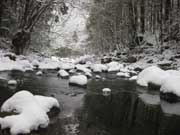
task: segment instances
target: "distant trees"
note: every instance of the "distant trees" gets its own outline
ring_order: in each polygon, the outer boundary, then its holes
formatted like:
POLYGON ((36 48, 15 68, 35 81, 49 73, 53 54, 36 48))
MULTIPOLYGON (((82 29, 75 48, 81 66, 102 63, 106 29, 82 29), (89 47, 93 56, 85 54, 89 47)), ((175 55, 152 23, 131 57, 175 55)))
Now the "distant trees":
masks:
MULTIPOLYGON (((3 20, 7 20, 8 22, 12 22, 13 20, 13 23, 11 23, 6 27, 10 28, 12 36, 11 38, 15 53, 18 54, 18 55, 23 53, 25 48, 30 45, 31 34, 37 26, 38 22, 43 22, 40 24, 47 24, 47 22, 52 15, 51 12, 53 10, 53 6, 59 6, 60 10, 64 9, 63 12, 64 14, 66 9, 68 8, 66 8, 63 0, 1 0, 1 3, 0 18, 1 16, 0 23, 6 22, 3 20), (5 12, 2 11, 5 10, 5 12), (46 16, 43 15, 47 14, 46 15, 46 16), (45 23, 44 21, 45 19, 45 23)), ((2 23, 1 27, 4 26, 2 23)))
POLYGON ((164 42, 174 40, 178 42, 180 39, 180 0, 94 0, 94 4, 91 10, 89 19, 87 27, 89 31, 91 40, 92 41, 90 44, 95 49, 99 48, 103 52, 111 51, 115 49, 125 48, 126 47, 131 48, 131 47, 139 45, 139 42, 137 42, 137 38, 139 38, 139 35, 142 35, 146 33, 156 34, 158 41, 159 46, 164 42))

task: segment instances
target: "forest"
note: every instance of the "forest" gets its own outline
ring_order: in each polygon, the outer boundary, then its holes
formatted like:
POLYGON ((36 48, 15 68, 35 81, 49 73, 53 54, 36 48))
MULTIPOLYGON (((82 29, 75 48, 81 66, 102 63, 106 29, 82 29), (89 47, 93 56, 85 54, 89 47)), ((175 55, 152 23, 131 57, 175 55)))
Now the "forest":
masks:
MULTIPOLYGON (((114 50, 120 50, 125 48, 129 48, 131 49, 144 43, 143 36, 148 34, 155 36, 156 40, 156 45, 160 47, 165 42, 175 41, 178 45, 179 39, 179 10, 180 2, 177 0, 108 0, 94 0, 94 2, 88 2, 83 5, 86 5, 80 8, 87 8, 89 13, 89 17, 86 24, 88 35, 86 47, 94 52, 102 51, 103 52, 110 52, 114 50)), ((60 1, 48 0, 40 1, 28 0, 22 1, 2 0, 0 4, 1 5, 0 16, 0 36, 9 39, 11 46, 16 54, 21 54, 31 46, 43 46, 49 46, 52 39, 49 35, 51 26, 54 22, 58 22, 59 15, 62 16, 68 13, 68 8, 65 3, 67 1, 60 1), (51 13, 55 8, 58 13, 58 15, 51 13), (49 20, 53 20, 53 22, 49 23, 49 20)), ((73 1, 68 2, 75 6, 79 6, 78 3, 74 4, 73 1)))

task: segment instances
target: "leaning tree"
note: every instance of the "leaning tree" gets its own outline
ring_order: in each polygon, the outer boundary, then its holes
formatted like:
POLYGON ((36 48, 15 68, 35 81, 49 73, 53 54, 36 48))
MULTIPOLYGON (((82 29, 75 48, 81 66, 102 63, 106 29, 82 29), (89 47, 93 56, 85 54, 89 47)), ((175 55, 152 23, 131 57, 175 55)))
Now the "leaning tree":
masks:
MULTIPOLYGON (((31 32, 32 34, 33 30, 38 22, 39 21, 40 21, 42 16, 48 11, 52 11, 54 8, 55 5, 57 10, 58 9, 63 14, 67 13, 67 9, 68 9, 65 4, 64 0, 11 0, 10 2, 11 8, 15 14, 16 15, 17 23, 17 27, 15 32, 12 37, 12 43, 15 53, 18 55, 23 53, 25 48, 29 45, 31 37, 31 32)), ((49 17, 51 16, 46 16, 49 17)))

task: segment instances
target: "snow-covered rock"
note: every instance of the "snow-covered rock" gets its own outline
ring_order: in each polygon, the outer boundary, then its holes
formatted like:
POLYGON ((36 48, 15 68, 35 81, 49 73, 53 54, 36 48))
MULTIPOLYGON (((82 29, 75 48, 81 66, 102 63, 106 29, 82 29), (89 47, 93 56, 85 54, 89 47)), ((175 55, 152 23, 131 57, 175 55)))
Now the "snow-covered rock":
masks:
POLYGON ((175 94, 175 95, 180 97, 180 76, 175 75, 171 75, 165 79, 161 86, 160 91, 163 93, 170 93, 175 94))
POLYGON ((163 70, 158 67, 154 66, 150 66, 152 67, 149 67, 145 69, 141 72, 139 74, 137 78, 137 83, 142 86, 148 86, 148 83, 150 83, 161 86, 161 85, 165 79, 169 76, 169 73, 163 70))
POLYGON ((123 64, 121 64, 117 62, 114 61, 112 62, 108 64, 107 63, 108 68, 108 72, 116 72, 120 71, 120 69, 124 67, 123 64))
POLYGON ((8 85, 17 85, 17 81, 15 80, 9 80, 8 83, 8 85))
POLYGON ((137 76, 131 76, 133 77, 129 78, 130 81, 134 81, 137 80, 137 76))
POLYGON ((74 69, 73 69, 69 70, 70 75, 71 74, 73 74, 77 71, 74 69))
POLYGON ((18 61, 13 61, 6 57, 1 57, 0 60, 0 71, 3 71, 16 70, 24 72, 25 70, 24 66, 17 62, 18 61))
POLYGON ((100 75, 96 75, 95 78, 97 79, 101 79, 101 76, 100 75))
POLYGON ((69 83, 70 84, 76 85, 83 86, 87 85, 88 80, 86 76, 84 75, 75 75, 71 77, 70 76, 69 83))
POLYGON ((10 133, 13 135, 21 134, 25 134, 29 133, 33 130, 37 130, 39 127, 43 128, 47 127, 49 123, 49 119, 47 113, 48 112, 49 112, 52 107, 56 107, 59 108, 59 104, 57 100, 55 98, 49 97, 39 96, 35 96, 29 92, 27 91, 20 91, 15 94, 2 104, 1 111, 4 112, 13 112, 17 113, 17 115, 13 115, 4 117, 5 118, 0 118, 0 124, 2 129, 10 128, 10 133))
POLYGON ((39 67, 40 62, 39 61, 35 59, 35 60, 32 61, 32 65, 37 68, 39 67))
POLYGON ((119 71, 116 75, 120 77, 122 77, 129 78, 130 77, 129 73, 120 72, 119 71))
POLYGON ((56 61, 54 61, 48 58, 45 59, 41 62, 39 64, 39 68, 42 69, 48 69, 52 70, 60 68, 60 63, 56 61))
POLYGON ((42 76, 43 74, 43 72, 41 71, 39 71, 37 72, 36 73, 37 76, 42 76))
POLYGON ((31 63, 27 60, 17 60, 18 65, 21 65, 23 69, 28 70, 33 70, 33 67, 31 63))
POLYGON ((89 78, 93 77, 91 76, 93 75, 89 72, 86 72, 85 75, 89 78))
POLYGON ((61 69, 58 73, 58 77, 59 76, 63 78, 68 78, 69 77, 69 73, 66 71, 61 69))
POLYGON ((55 56, 51 56, 52 61, 54 61, 59 62, 59 58, 55 56))
POLYGON ((76 67, 77 70, 85 73, 87 72, 91 73, 91 70, 86 67, 86 65, 77 64, 76 67))
POLYGON ((111 89, 109 88, 103 88, 102 91, 104 96, 107 96, 111 94, 111 89))
POLYGON ((106 65, 100 64, 95 64, 91 66, 92 71, 96 73, 104 72, 108 70, 108 67, 106 65))
POLYGON ((64 70, 70 70, 75 68, 75 65, 72 63, 67 62, 63 62, 60 64, 60 68, 64 70))

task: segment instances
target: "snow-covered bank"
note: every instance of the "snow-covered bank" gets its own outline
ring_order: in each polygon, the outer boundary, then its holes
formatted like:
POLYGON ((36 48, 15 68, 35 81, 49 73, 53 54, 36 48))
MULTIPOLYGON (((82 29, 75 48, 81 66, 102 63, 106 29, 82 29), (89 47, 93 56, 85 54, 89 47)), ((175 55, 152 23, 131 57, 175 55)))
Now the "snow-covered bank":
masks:
POLYGON ((47 112, 49 112, 52 107, 56 107, 59 108, 59 104, 57 100, 56 99, 51 97, 47 97, 35 95, 35 96, 30 93, 31 92, 25 91, 20 91, 15 94, 6 101, 4 103, 1 108, 1 112, 12 112, 17 113, 17 115, 13 115, 7 116, 3 118, 0 118, 0 124, 2 129, 10 128, 10 133, 13 135, 30 133, 33 130, 38 130, 39 127, 44 128, 48 126, 49 122, 49 118, 47 114, 47 112))

